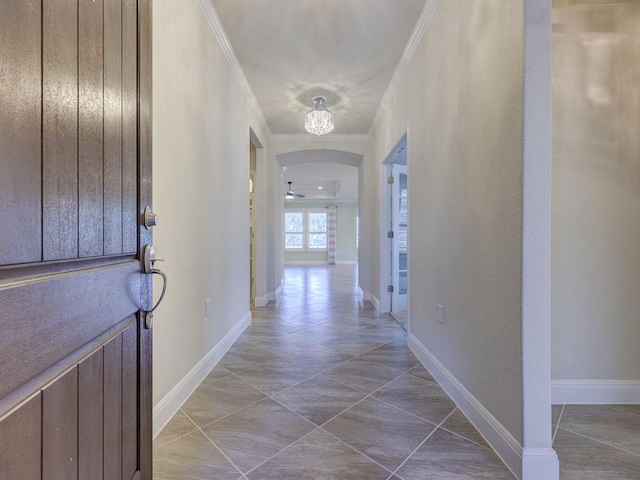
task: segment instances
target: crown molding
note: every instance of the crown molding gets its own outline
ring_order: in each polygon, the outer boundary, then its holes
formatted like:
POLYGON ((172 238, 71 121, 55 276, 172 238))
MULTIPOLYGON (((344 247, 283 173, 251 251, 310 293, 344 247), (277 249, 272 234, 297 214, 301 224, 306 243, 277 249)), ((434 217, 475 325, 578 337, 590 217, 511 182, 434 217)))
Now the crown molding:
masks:
POLYGON ((330 134, 319 137, 311 134, 272 134, 270 137, 271 142, 321 142, 325 143, 336 142, 367 142, 371 139, 368 134, 330 134))
POLYGON ((236 55, 217 14, 210 0, 196 0, 204 16, 212 30, 220 46, 248 101, 250 107, 256 116, 260 125, 264 130, 269 138, 271 136, 271 131, 267 123, 263 113, 252 90, 236 55))
POLYGON ((380 118, 387 109, 412 58, 418 45, 427 29, 441 0, 428 0, 423 9, 410 38, 405 48, 396 68, 372 121, 369 131, 370 134, 375 125, 379 122, 380 118))

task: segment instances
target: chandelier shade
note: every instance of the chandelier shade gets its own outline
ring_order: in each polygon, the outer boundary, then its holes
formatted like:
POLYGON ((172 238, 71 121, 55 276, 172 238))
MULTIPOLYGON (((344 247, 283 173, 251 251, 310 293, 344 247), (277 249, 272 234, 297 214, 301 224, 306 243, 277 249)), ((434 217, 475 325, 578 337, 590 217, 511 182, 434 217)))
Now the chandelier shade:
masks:
POLYGON ((334 128, 334 114, 328 111, 324 105, 326 98, 318 96, 313 99, 315 106, 315 108, 306 113, 305 120, 305 130, 310 133, 318 136, 330 133, 334 128))

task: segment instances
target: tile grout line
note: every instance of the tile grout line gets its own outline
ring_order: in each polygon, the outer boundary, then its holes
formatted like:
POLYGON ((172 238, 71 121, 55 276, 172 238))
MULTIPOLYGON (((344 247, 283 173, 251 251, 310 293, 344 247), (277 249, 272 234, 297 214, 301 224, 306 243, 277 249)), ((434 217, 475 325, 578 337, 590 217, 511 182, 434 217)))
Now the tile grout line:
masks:
POLYGON ((614 449, 636 456, 640 457, 640 453, 631 451, 619 446, 614 445, 598 439, 576 432, 565 427, 558 427, 561 429, 573 434, 593 441, 607 446, 614 449))
POLYGON ((618 407, 622 406, 626 406, 631 405, 637 406, 639 404, 607 404, 605 405, 601 405, 603 406, 614 411, 623 413, 635 416, 640 417, 640 412, 638 413, 628 411, 618 407))
MULTIPOLYGON (((399 377, 398 376, 380 387, 370 394, 358 391, 366 396, 357 401, 350 406, 323 423, 322 425, 318 426, 299 413, 279 401, 275 398, 269 397, 278 403, 288 410, 305 420, 313 424, 316 428, 304 436, 293 442, 253 469, 247 472, 247 474, 259 467, 261 465, 267 462, 290 447, 315 431, 320 430, 341 442, 349 448, 370 460, 388 472, 393 476, 392 470, 382 465, 365 453, 359 450, 324 428, 323 427, 341 415, 345 413, 368 398, 381 401, 371 395, 391 383, 399 377)), ((427 436, 427 438, 438 428, 436 424, 425 420, 411 413, 389 404, 386 402, 382 402, 389 406, 410 414, 415 417, 426 422, 435 427, 433 431, 427 436)), ((442 421, 445 421, 456 410, 455 409, 442 421)), ((348 385, 343 385, 349 387, 348 385)))
MULTIPOLYGON (((197 427, 198 429, 205 437, 223 456, 240 474, 241 478, 245 476, 244 473, 222 450, 198 425, 197 427)), ((185 415, 195 424, 195 422, 191 418, 185 411, 185 415)))
MULTIPOLYGON (((158 448, 162 448, 175 442, 193 433, 198 429, 198 425, 182 410, 181 406, 175 414, 182 412, 188 419, 194 427, 194 429, 185 434, 179 436, 171 440, 159 445, 152 445, 154 449, 158 448)), ((174 413, 174 415, 171 420, 176 417, 174 413)), ((155 443, 155 440, 152 442, 155 443)), ((166 429, 166 424, 165 427, 166 429)))
POLYGON ((555 427, 552 437, 552 447, 555 442, 555 441, 557 434, 562 418, 566 405, 567 404, 563 404, 561 410, 560 414, 558 418, 557 424, 555 427))
POLYGON ((398 467, 394 470, 393 475, 397 475, 397 473, 406 463, 433 435, 453 414, 456 411, 457 407, 455 407, 427 436, 405 459, 398 467))

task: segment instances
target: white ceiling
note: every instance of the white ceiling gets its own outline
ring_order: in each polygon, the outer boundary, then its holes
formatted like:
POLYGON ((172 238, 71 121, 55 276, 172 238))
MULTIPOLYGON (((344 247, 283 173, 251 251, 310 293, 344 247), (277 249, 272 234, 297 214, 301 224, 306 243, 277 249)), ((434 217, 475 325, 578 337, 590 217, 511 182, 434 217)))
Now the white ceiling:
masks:
MULTIPOLYGON (((304 114, 313 107, 312 99, 316 94, 326 97, 326 107, 335 114, 335 134, 366 134, 424 7, 426 0, 210 0, 216 12, 272 134, 304 134, 304 114)), ((293 191, 307 195, 306 200, 357 201, 358 159, 355 164, 337 154, 333 157, 316 151, 300 156, 300 151, 278 161, 287 170, 282 173, 283 196, 287 189, 286 181, 293 181, 293 191)))
POLYGON ((327 98, 326 107, 335 114, 335 134, 364 134, 368 132, 373 118, 424 6, 426 0, 211 0, 217 14, 269 126, 273 134, 303 134, 304 113, 312 108, 312 97, 319 93, 327 98))

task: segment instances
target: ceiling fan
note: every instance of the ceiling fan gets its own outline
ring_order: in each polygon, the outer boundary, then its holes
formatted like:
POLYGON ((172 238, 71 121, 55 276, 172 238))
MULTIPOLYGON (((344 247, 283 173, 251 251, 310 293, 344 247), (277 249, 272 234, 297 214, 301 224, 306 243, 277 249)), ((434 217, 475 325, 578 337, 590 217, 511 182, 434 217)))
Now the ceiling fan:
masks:
POLYGON ((293 199, 297 197, 300 198, 305 198, 305 195, 296 193, 292 191, 292 181, 288 181, 288 189, 285 195, 286 200, 287 199, 293 199))

